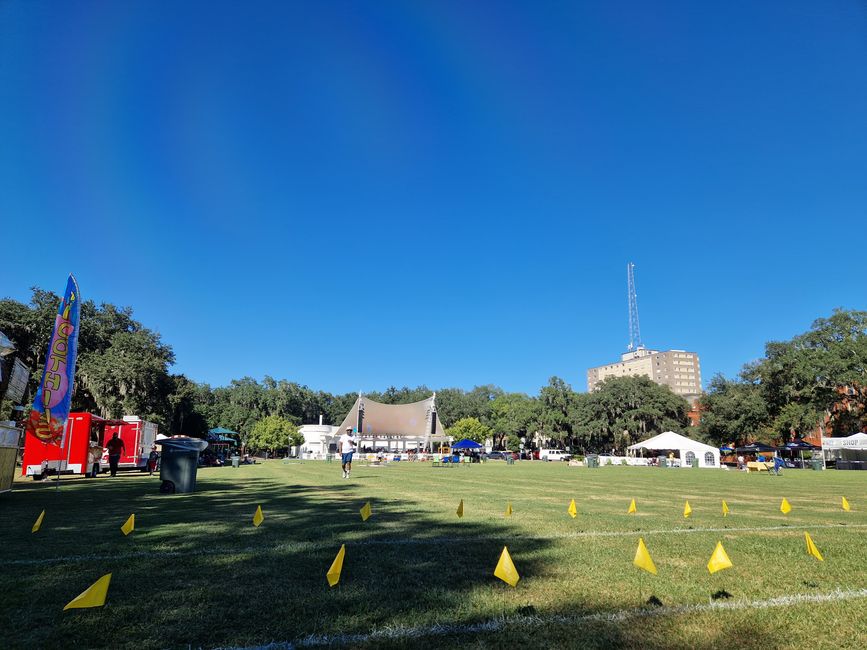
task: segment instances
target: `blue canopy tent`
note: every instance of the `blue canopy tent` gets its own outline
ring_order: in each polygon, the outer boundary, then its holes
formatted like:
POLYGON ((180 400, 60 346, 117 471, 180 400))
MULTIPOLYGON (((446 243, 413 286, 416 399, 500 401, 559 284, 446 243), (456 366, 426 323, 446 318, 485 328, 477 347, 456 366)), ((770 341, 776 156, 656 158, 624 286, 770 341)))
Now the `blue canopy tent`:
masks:
POLYGON ((451 449, 478 449, 482 448, 482 445, 478 443, 468 439, 464 439, 459 442, 451 445, 451 449))

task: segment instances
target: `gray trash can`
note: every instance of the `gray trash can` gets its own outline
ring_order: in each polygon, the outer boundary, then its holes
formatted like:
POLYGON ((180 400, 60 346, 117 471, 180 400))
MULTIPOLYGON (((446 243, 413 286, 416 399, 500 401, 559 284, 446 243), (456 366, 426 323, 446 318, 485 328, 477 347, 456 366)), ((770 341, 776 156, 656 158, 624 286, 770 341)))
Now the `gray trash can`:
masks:
POLYGON ((599 468, 599 462, 598 455, 591 454, 586 456, 585 457, 585 463, 587 468, 599 468))
POLYGON ((160 462, 160 477, 161 481, 160 492, 165 493, 183 493, 194 492, 195 486, 199 455, 208 445, 205 440, 183 436, 161 439, 154 443, 162 447, 160 462))
POLYGON ((699 462, 698 458, 693 458, 691 461, 691 467, 694 468, 698 468, 699 466, 699 462))
POLYGON ((668 465, 668 461, 667 457, 663 456, 658 456, 657 459, 659 468, 660 467, 667 467, 668 465))
POLYGON ((237 455, 233 455, 231 458, 232 467, 234 468, 238 468, 240 463, 240 457, 237 455))
POLYGON ((814 470, 823 470, 823 463, 822 459, 818 458, 819 459, 815 458, 811 460, 812 468, 814 470))

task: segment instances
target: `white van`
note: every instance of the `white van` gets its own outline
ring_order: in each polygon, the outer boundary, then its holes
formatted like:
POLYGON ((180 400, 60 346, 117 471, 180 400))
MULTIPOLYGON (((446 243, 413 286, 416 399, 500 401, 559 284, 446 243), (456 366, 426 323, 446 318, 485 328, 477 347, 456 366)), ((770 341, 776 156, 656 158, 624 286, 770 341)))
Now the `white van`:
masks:
POLYGON ((539 453, 539 459, 547 461, 567 461, 571 458, 571 454, 559 449, 541 449, 539 453))

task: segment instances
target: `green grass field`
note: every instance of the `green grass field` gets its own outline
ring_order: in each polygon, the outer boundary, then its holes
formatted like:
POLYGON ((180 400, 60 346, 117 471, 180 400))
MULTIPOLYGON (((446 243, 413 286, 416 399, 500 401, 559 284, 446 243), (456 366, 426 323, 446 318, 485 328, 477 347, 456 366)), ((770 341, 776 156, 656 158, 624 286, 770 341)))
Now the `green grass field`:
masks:
POLYGON ((195 648, 327 645, 350 647, 627 647, 740 648, 863 647, 867 632, 867 477, 859 472, 788 471, 779 477, 712 470, 610 467, 584 469, 553 463, 491 464, 435 469, 424 463, 355 468, 351 480, 341 480, 339 463, 271 461, 250 467, 200 469, 197 492, 187 495, 159 495, 157 478, 139 474, 62 481, 58 493, 52 484, 18 481, 13 492, 0 496, 0 646, 7 648, 195 648), (105 608, 62 611, 64 605, 108 571, 114 573, 105 608), (522 578, 514 589, 491 575, 505 544, 522 578), (710 576, 705 566, 718 540, 722 541, 735 567, 710 576), (659 572, 655 577, 631 565, 639 537, 643 537, 659 572), (324 576, 342 543, 347 554, 339 586, 330 589, 324 576), (804 531, 808 531, 826 560, 819 562, 805 553, 804 531), (127 538, 118 530, 133 511, 137 529, 127 538), (258 529, 252 525, 253 512, 260 503, 266 519, 258 529), (374 515, 363 524, 358 510, 370 500, 374 515), (31 526, 42 509, 47 511, 41 530, 31 535, 31 526), (566 511, 573 497, 580 513, 573 520, 566 511), (778 507, 785 496, 793 511, 783 516, 778 507), (681 515, 686 498, 694 510, 689 520, 681 515), (726 499, 732 515, 722 518, 720 499, 726 499), (731 599, 710 600, 720 589, 731 593, 731 599), (631 498, 637 500, 638 514, 626 515, 631 498), (840 509, 841 495, 850 499, 852 512, 840 509), (464 518, 454 515, 460 498, 465 502, 464 518), (662 606, 645 605, 652 594, 662 606), (503 516, 508 501, 515 514, 503 516))

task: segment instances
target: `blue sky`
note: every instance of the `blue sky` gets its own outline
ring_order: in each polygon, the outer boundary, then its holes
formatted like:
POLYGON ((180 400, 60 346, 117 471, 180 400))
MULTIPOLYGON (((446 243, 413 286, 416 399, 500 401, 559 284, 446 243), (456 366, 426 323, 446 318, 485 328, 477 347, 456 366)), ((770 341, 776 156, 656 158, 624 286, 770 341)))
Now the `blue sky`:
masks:
POLYGON ((335 392, 420 384, 469 387, 488 382, 532 394, 554 374, 584 390, 586 367, 614 361, 627 345, 626 263, 635 261, 643 339, 647 346, 698 351, 705 382, 716 372, 734 375, 742 364, 761 355, 766 340, 790 338, 836 307, 865 309, 864 244, 867 229, 867 10, 863 2, 384 2, 46 2, 6 0, 0 4, 0 221, 5 246, 0 295, 25 300, 34 284, 60 293, 68 271, 75 271, 85 298, 133 306, 137 317, 175 347, 177 371, 218 386, 238 377, 273 375, 335 392))

